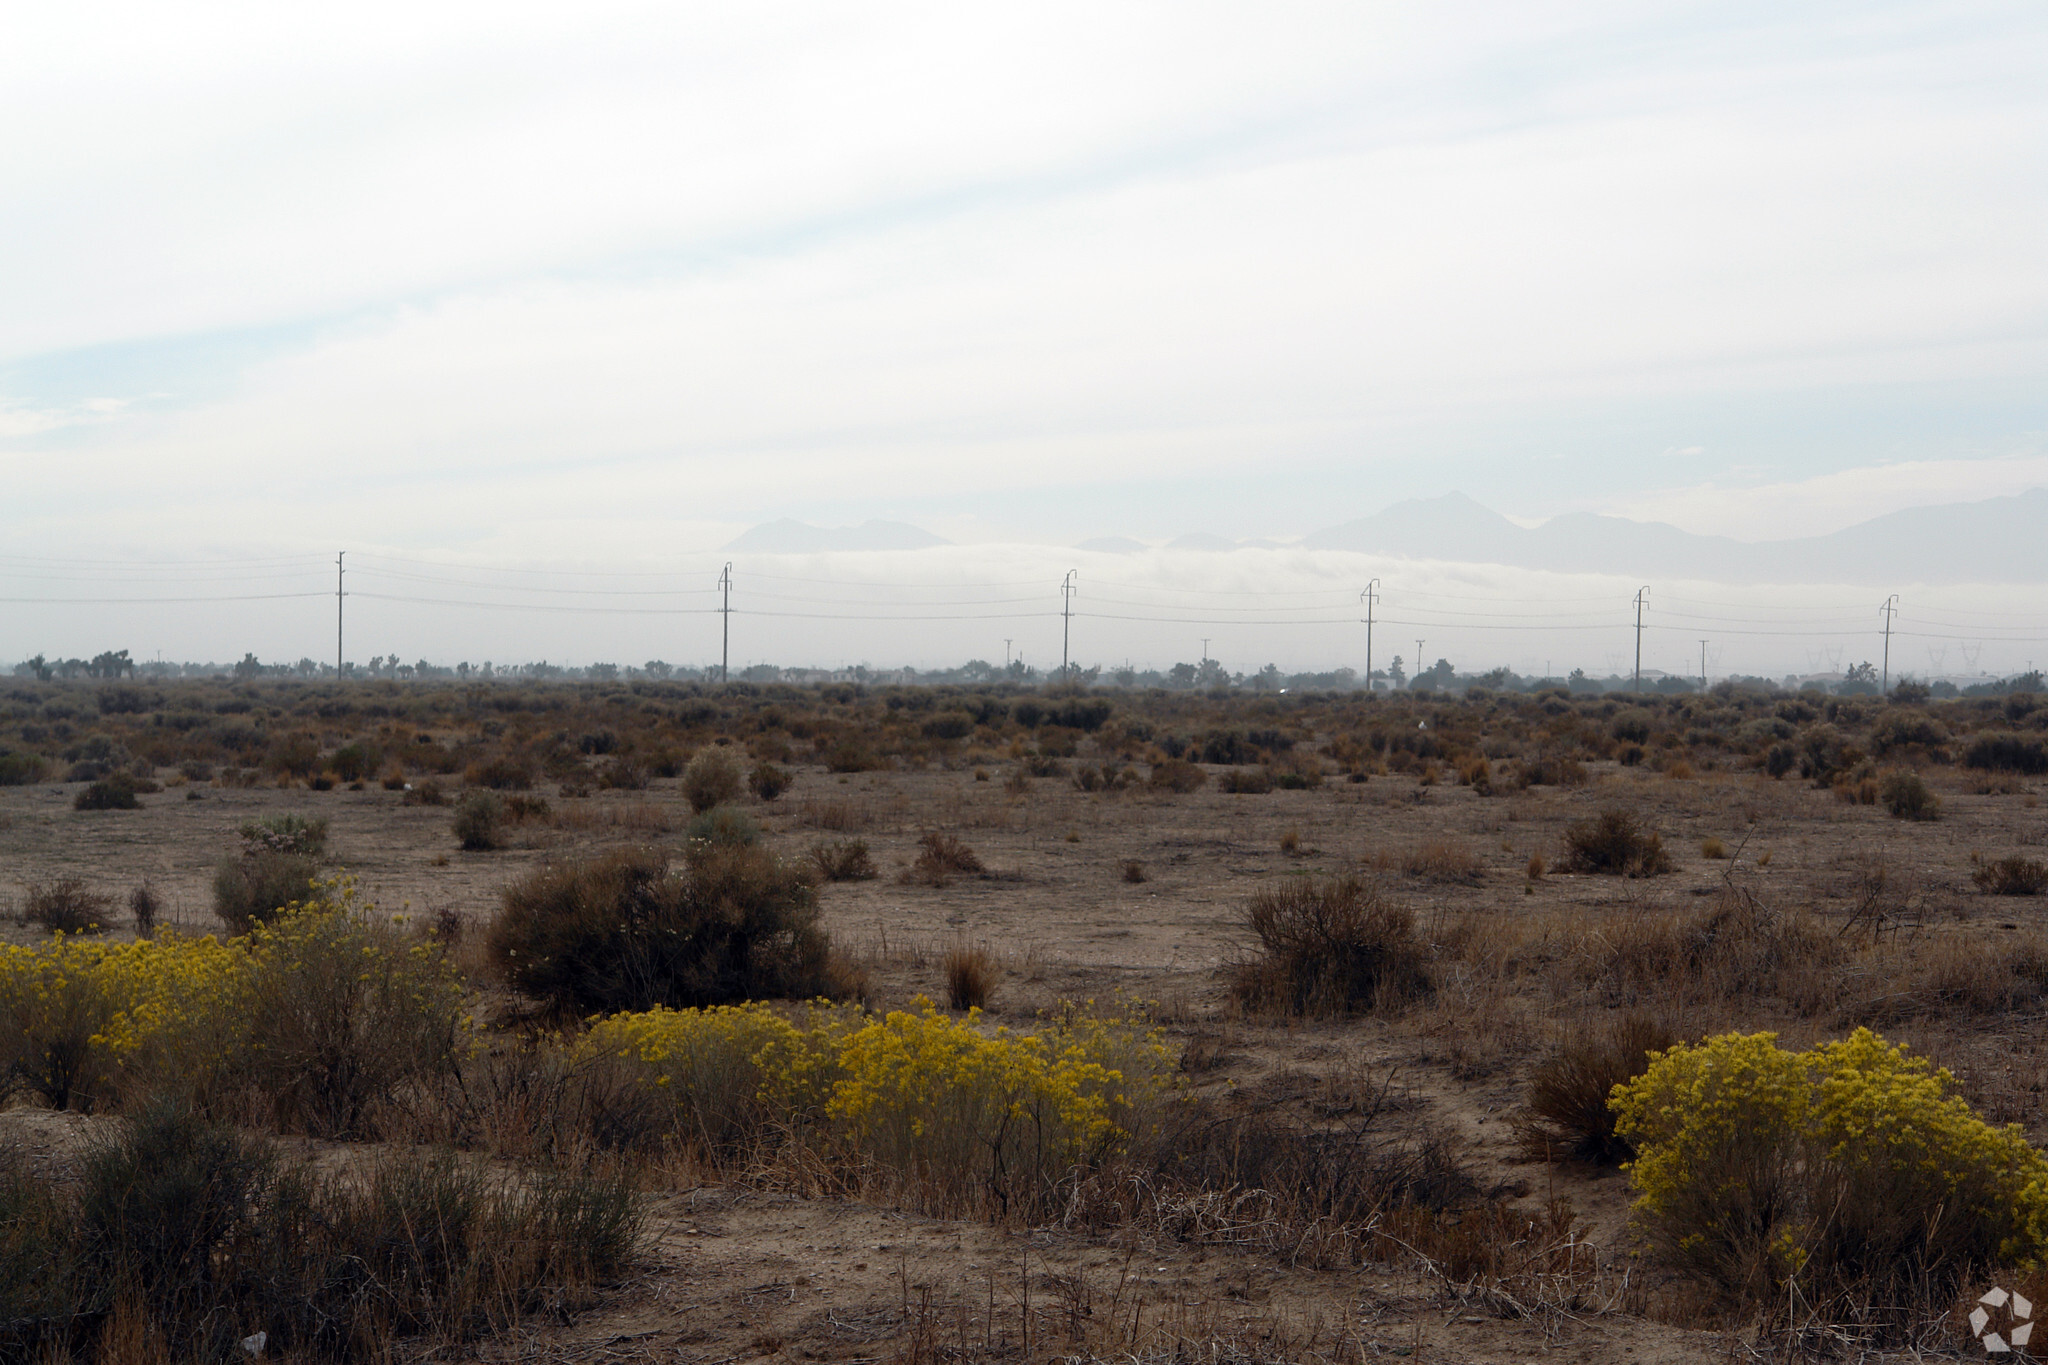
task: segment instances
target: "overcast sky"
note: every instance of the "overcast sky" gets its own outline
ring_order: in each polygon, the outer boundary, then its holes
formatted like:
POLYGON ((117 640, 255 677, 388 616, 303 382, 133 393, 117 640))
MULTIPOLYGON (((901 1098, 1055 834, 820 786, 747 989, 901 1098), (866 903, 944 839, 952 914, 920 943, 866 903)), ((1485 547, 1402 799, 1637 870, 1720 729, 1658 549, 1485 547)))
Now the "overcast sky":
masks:
POLYGON ((1659 4, 638 5, 11 5, 0 60, 0 533, 19 555, 165 556, 340 548, 496 563, 607 562, 712 550, 754 521, 907 519, 960 541, 1046 541, 1207 531, 1282 539, 1454 488, 1523 521, 1589 508, 1750 538, 1822 532, 1906 505, 1992 496, 2048 482, 2048 11, 2028 3, 1659 4))

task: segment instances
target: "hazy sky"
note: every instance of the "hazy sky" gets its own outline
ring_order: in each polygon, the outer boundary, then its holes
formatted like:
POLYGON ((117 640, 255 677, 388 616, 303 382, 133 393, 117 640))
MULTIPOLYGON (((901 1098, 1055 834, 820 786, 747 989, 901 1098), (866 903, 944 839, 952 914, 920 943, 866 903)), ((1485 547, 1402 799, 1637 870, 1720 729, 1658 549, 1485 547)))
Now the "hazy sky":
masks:
POLYGON ((1594 508, 1752 538, 1829 530, 1902 505, 2004 494, 2048 482, 2048 14, 2028 3, 1694 4, 629 5, 11 5, 0 65, 0 534, 21 555, 199 555, 337 547, 495 562, 618 561, 713 549, 756 520, 904 518, 960 540, 1069 542, 1102 534, 1294 537, 1413 496, 1461 490, 1519 519, 1594 508))

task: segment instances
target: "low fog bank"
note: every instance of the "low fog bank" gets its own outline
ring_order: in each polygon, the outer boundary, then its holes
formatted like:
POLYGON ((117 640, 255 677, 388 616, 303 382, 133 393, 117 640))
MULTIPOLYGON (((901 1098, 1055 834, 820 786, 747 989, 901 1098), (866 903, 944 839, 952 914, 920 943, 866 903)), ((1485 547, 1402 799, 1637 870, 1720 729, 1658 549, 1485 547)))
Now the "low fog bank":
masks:
MULTIPOLYGON (((1970 685, 2029 671, 2048 656, 2048 617, 2037 585, 1803 585, 1643 579, 1298 547, 1100 552, 1011 544, 936 547, 912 551, 709 555, 597 565, 582 561, 494 564, 350 552, 342 606, 343 664, 362 674, 426 668, 499 675, 523 666, 706 669, 720 665, 728 624, 732 675, 751 669, 952 671, 971 661, 1024 678, 1051 676, 1066 659, 1104 681, 1211 664, 1231 677, 1365 674, 1367 638, 1362 592, 1374 581, 1372 663, 1382 675, 1398 655, 1404 678, 1445 661, 1452 676, 1475 677, 1502 669, 1521 679, 1634 677, 1638 593, 1646 587, 1640 661, 1645 677, 1842 678, 1867 660, 1889 681, 1905 676, 1970 685), (1882 605, 1898 594, 1887 660, 1882 605), (732 564, 729 619, 719 577, 732 564)), ((204 659, 332 672, 336 657, 335 566, 312 556, 236 567, 128 566, 120 580, 10 578, 0 591, 0 661, 43 659, 45 667, 122 651, 137 667, 204 659)))

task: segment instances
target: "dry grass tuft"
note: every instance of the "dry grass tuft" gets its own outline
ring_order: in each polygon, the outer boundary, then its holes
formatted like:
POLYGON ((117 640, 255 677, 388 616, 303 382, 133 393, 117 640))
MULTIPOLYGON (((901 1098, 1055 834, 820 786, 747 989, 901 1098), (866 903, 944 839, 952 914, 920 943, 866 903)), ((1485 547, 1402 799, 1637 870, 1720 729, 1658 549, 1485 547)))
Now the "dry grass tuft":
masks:
POLYGON ((802 828, 842 833, 867 831, 874 823, 874 811, 869 803, 843 799, 811 799, 795 803, 792 811, 795 825, 802 828))
POLYGON ((974 851, 956 836, 943 831, 929 830, 920 838, 920 851, 904 879, 934 887, 944 887, 957 875, 985 875, 986 868, 974 851))
POLYGON ((1607 1103, 1614 1087, 1639 1077, 1648 1068, 1650 1053, 1661 1052, 1681 1040, 1673 1031, 1646 1016, 1629 1014, 1598 1033, 1579 1032, 1536 1069, 1529 1088, 1528 1115, 1515 1126, 1525 1152, 1535 1159, 1554 1160, 1566 1157, 1602 1165, 1616 1165, 1635 1156, 1633 1147, 1615 1132, 1615 1117, 1607 1103))
POLYGON ((2038 894, 2048 887, 2048 863, 2015 855, 1995 860, 1986 860, 1980 855, 1973 855, 1972 881, 1984 894, 2006 896, 2030 896, 2038 894))
POLYGON ((879 875, 867 842, 861 838, 814 842, 806 854, 827 882, 842 882, 870 880, 879 875))
POLYGON ((962 943, 948 947, 942 963, 946 983, 949 1008, 956 1010, 979 1009, 986 1007, 1001 972, 995 955, 986 948, 962 943))

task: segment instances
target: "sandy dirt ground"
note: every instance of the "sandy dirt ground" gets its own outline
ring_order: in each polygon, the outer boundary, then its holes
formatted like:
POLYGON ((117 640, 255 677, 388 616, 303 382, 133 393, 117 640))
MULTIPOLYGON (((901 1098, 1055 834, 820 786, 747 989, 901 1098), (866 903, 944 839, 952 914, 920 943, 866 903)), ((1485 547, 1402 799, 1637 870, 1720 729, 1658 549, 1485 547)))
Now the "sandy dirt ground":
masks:
MULTIPOLYGON (((1147 999, 1191 1058, 1190 1084, 1233 1105, 1328 1115, 1365 1090, 1397 1097, 1402 1121, 1449 1135, 1482 1184, 1535 1205, 1560 1197, 1617 1275, 1636 1275, 1627 1310, 1515 1316, 1408 1265, 1313 1271, 1249 1249, 927 1219, 896 1210, 757 1188, 668 1186, 651 1191, 653 1232, 642 1273, 600 1300, 486 1345, 483 1357, 643 1361, 1143 1358, 1178 1341, 1208 1343, 1201 1358, 1648 1362, 1720 1358, 1736 1347, 1727 1333, 1655 1320, 1656 1279, 1630 1266, 1623 1177, 1527 1160, 1511 1132, 1530 1068, 1582 1016, 1572 1001, 1503 1000, 1450 978, 1427 1011, 1316 1024, 1242 1018, 1229 1004, 1224 973, 1248 950, 1244 907, 1252 889, 1286 875, 1364 870, 1414 907, 1426 935, 1460 917, 1623 916, 1703 904, 1734 877, 1764 896, 1843 921, 1873 904, 1895 933, 1992 935, 2048 926, 2048 901, 1979 896, 1970 882, 1971 854, 2040 856, 2048 827, 2038 788, 1975 795, 1953 769, 1929 774, 1946 807, 1942 821, 1910 824, 1793 781, 1712 772, 1687 780, 1597 764, 1589 786, 1487 796, 1402 775, 1262 795, 1086 793, 1055 777, 1010 790, 1007 762, 974 767, 837 776, 807 767, 778 802, 747 804, 775 847, 796 855, 821 838, 867 839, 883 875, 821 889, 830 934, 869 969, 880 1008, 943 993, 939 957, 954 942, 986 946, 1004 967, 989 1013, 1022 1024, 1061 1000, 1147 999), (1555 863, 1565 823, 1617 804, 1644 813, 1664 834, 1675 872, 1646 881, 1527 873, 1532 854, 1555 863), (975 848, 990 872, 934 888, 898 880, 926 829, 950 830, 975 848), (1469 856, 1476 870, 1452 879, 1401 870, 1410 853, 1434 842, 1469 856), (1702 856, 1711 837, 1735 856, 1702 856)), ((501 852, 460 852, 445 807, 404 804, 400 792, 170 786, 133 812, 76 813, 65 784, 0 790, 0 898, 67 873, 119 894, 147 879, 163 896, 167 923, 210 932, 210 876, 248 818, 290 810, 329 818, 331 857, 384 910, 486 919, 501 886, 540 862, 622 842, 674 843, 690 814, 672 782, 643 791, 549 798, 551 817, 517 827, 501 852)), ((2048 1045, 2037 1017, 1974 1025, 1904 1020, 1887 1032, 1951 1064, 1980 1108, 2043 1139, 2048 1045)), ((3 1117, 24 1142, 56 1149, 96 1121, 19 1110, 3 1117)), ((1743 1017, 1734 1009, 1690 1027, 1779 1027, 1790 1044, 1827 1033, 1827 1021, 1743 1017)))

